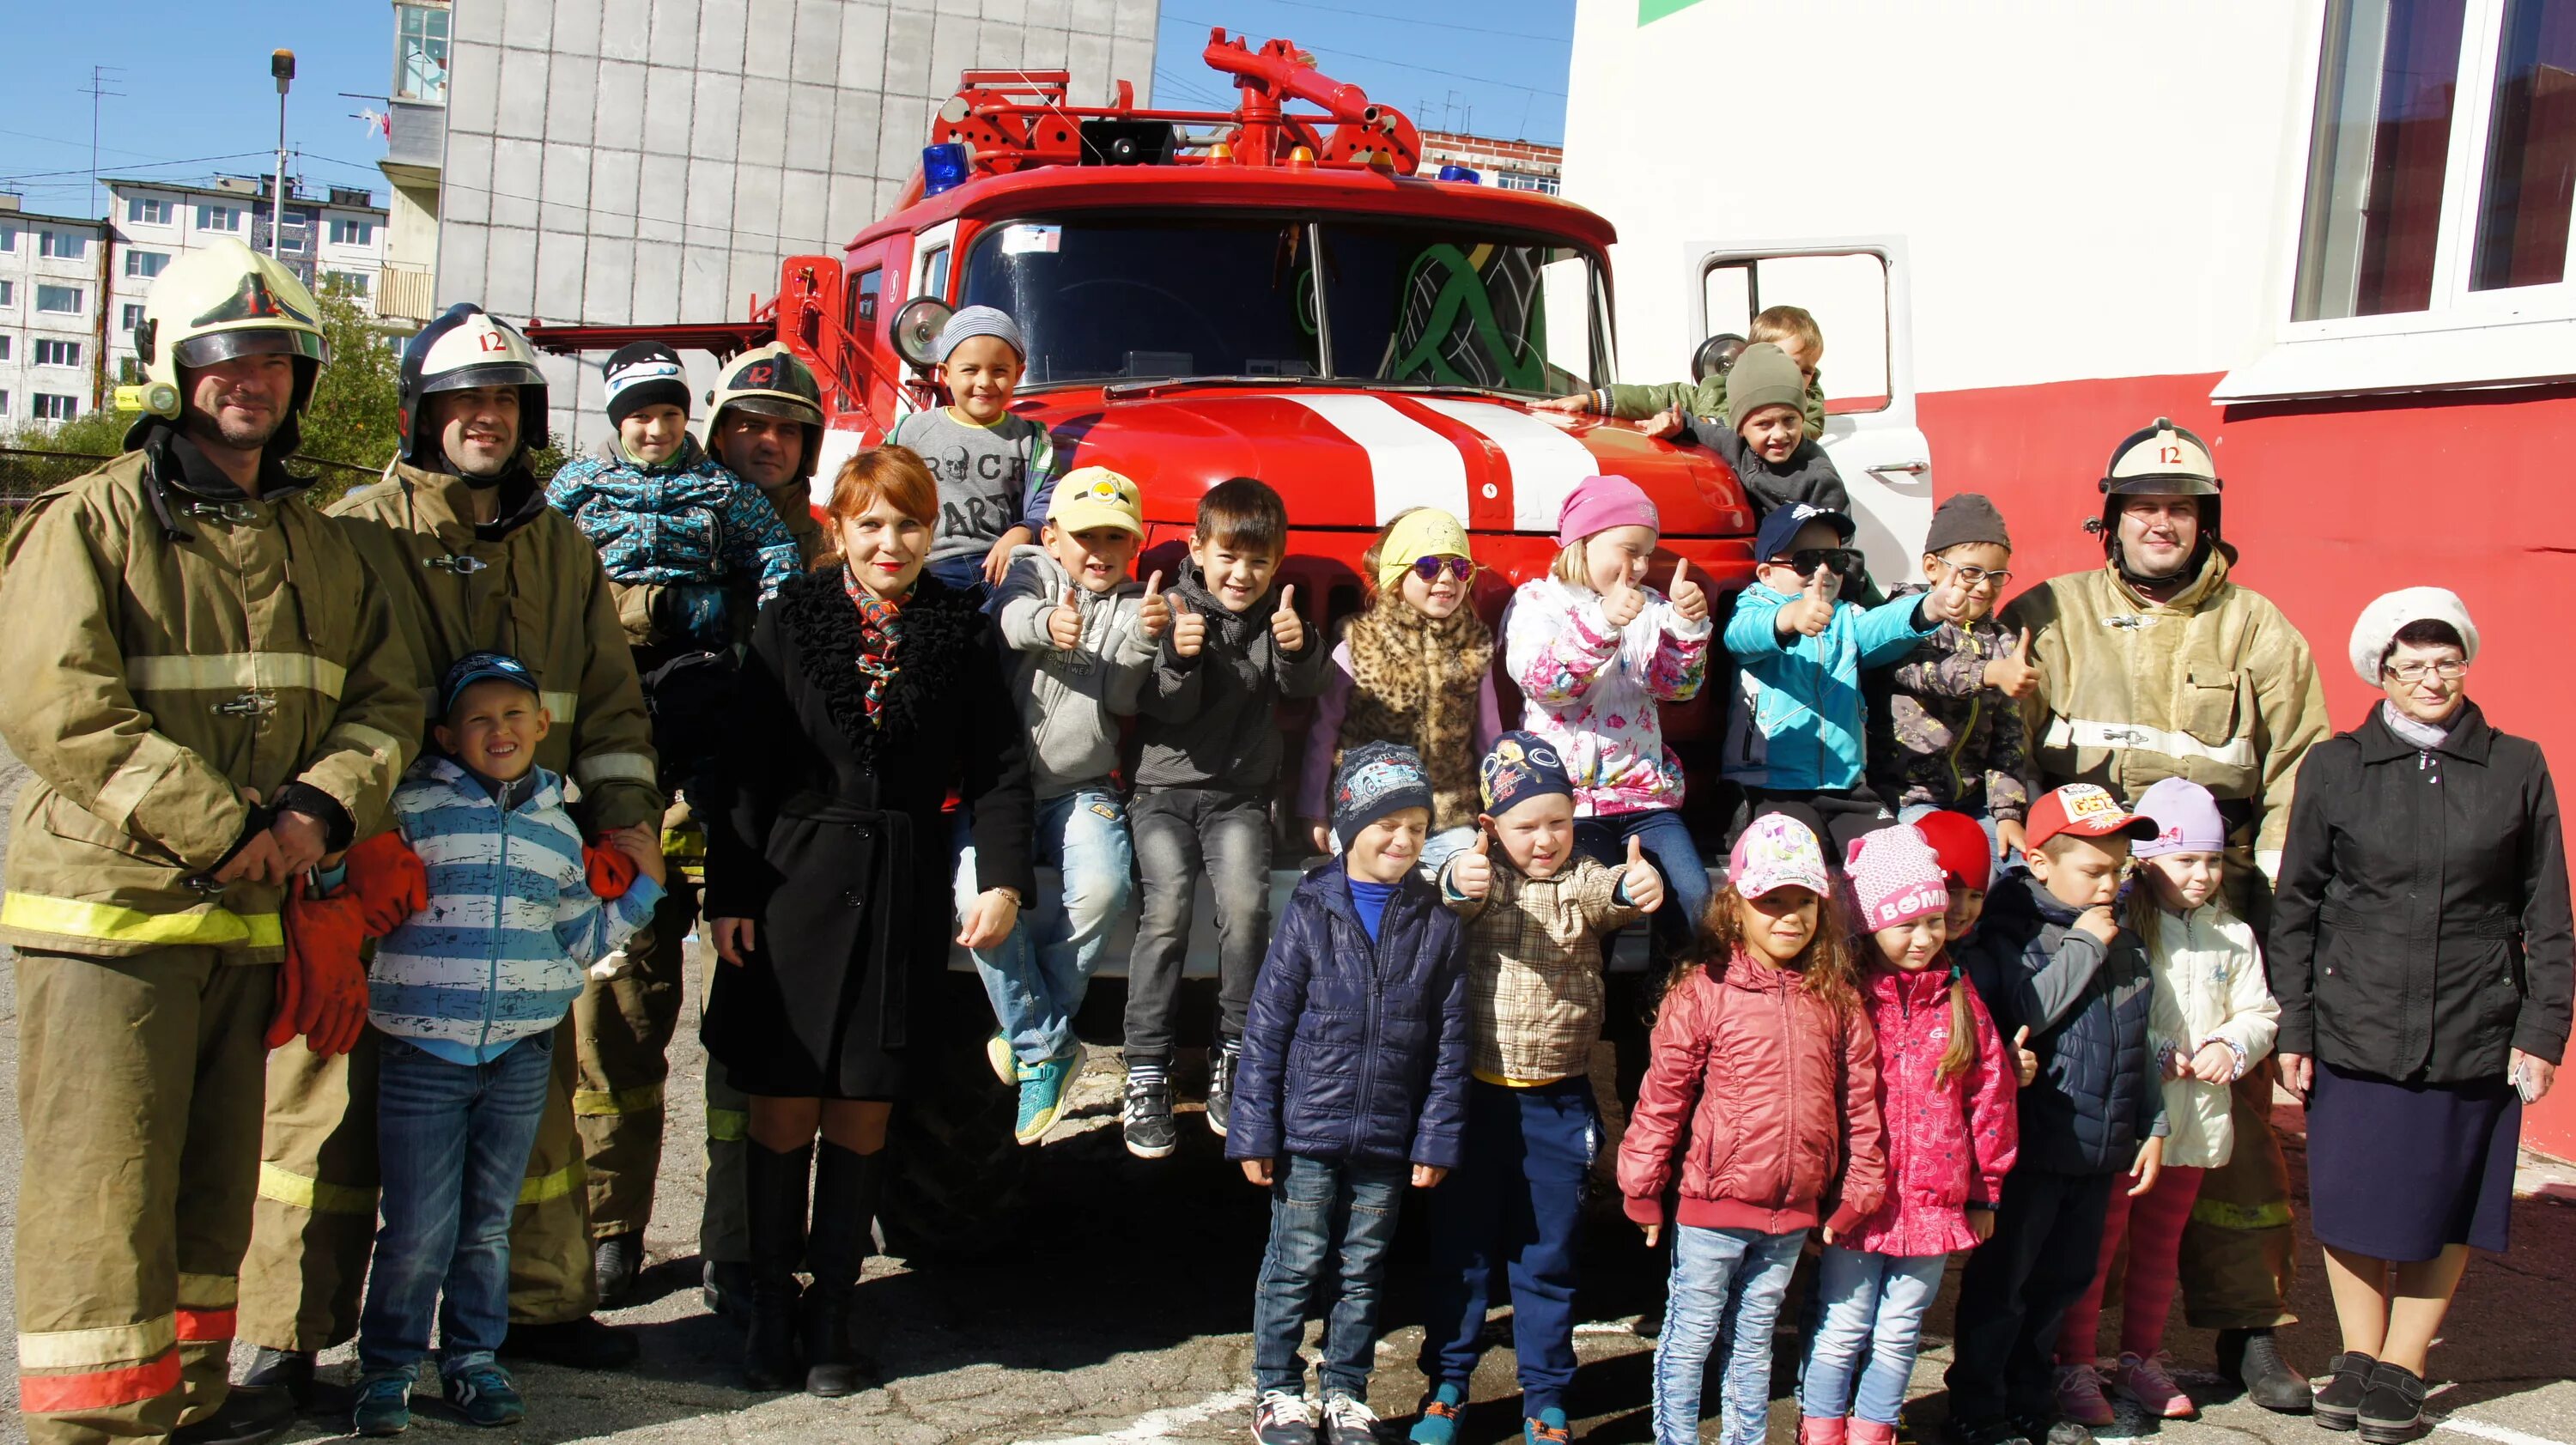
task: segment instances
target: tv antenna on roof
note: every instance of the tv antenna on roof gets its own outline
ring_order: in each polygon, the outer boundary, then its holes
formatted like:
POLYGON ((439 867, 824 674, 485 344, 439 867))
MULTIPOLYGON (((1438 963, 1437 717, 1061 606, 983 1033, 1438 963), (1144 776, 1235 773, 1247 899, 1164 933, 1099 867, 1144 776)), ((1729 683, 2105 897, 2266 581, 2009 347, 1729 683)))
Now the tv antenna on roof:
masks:
POLYGON ((104 98, 122 98, 127 94, 107 88, 120 81, 125 68, 112 66, 92 65, 91 85, 82 92, 92 96, 92 133, 89 172, 90 188, 84 199, 94 204, 97 200, 97 167, 100 121, 99 101, 104 98))

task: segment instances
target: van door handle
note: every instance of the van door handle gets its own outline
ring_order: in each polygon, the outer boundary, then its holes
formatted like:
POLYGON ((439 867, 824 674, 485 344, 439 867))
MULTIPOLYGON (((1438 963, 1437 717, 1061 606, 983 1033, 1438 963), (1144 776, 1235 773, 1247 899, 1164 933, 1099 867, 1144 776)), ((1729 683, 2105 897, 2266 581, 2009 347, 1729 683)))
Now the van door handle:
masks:
POLYGON ((1871 465, 1865 469, 1874 473, 1900 473, 1910 475, 1920 475, 1930 470, 1928 461, 1910 461, 1871 465))

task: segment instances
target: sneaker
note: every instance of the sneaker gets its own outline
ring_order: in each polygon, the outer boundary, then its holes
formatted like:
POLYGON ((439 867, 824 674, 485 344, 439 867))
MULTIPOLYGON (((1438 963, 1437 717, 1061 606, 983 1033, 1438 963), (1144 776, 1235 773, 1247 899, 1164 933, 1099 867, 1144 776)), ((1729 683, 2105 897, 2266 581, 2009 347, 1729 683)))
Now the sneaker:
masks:
POLYGON ((444 1392, 447 1402, 471 1424, 488 1428, 518 1423, 525 1418, 525 1406, 509 1375, 497 1365, 484 1364, 469 1368, 444 1380, 444 1392))
POLYGON ((1125 1146, 1131 1154, 1143 1159, 1158 1159, 1169 1156, 1177 1145, 1172 1115, 1172 1094, 1168 1076, 1160 1073, 1139 1075, 1131 1072, 1126 1082, 1121 1121, 1125 1146))
POLYGON ((1257 1406, 1253 1427, 1253 1436, 1258 1445, 1318 1445, 1313 1416, 1302 1395, 1292 1391, 1272 1390, 1263 1393, 1257 1406))
POLYGON ((2152 1419, 2191 1419, 2197 1416, 2197 1406, 2170 1376, 2171 1355, 2162 1351, 2143 1357, 2124 1351, 2113 1375, 2116 1385, 2138 1403, 2152 1419))
POLYGON ((1048 1061, 1023 1075, 1019 1087, 1019 1106, 1014 1138, 1022 1145, 1037 1145, 1062 1115, 1072 1089, 1084 1067, 1088 1051, 1077 1041, 1068 1056, 1048 1061))
POLYGON ((1564 1411, 1557 1407, 1547 1407, 1534 1417, 1524 1417, 1524 1445, 1570 1445, 1570 1427, 1564 1411))
POLYGON ((1017 1086, 1028 1076, 1018 1061, 1009 1040, 998 1031, 988 1039, 985 1048, 985 1060, 1000 1082, 1007 1086, 1017 1086))
POLYGON ((2059 1415, 2085 1426, 2108 1426, 2116 1421, 2116 1413, 2104 1391, 2104 1383, 2098 1370, 2089 1364, 2059 1366, 2057 1373, 2056 1404, 2059 1415))
POLYGON ((1324 1425, 1323 1438, 1327 1445, 1376 1445, 1380 1420, 1363 1400, 1351 1394, 1336 1392, 1325 1398, 1322 1412, 1324 1425))
POLYGON ((1241 1044, 1239 1040, 1223 1040, 1219 1046, 1209 1051, 1210 1080, 1205 1109, 1207 1122, 1212 1132, 1221 1138, 1226 1135, 1229 1121, 1231 1088, 1234 1075, 1239 1066, 1241 1044))
POLYGON ((404 1432, 410 1424, 409 1395, 410 1379, 403 1376, 381 1376, 361 1381, 352 1410, 351 1433, 361 1436, 389 1436, 404 1432))
POLYGON ((1459 1418, 1466 1403, 1465 1391, 1454 1383, 1442 1383, 1422 1403, 1419 1418, 1408 1433, 1408 1438, 1416 1445, 1454 1445, 1458 1430, 1459 1418))
POLYGON ((2358 1351, 2348 1351, 2332 1356, 2329 1369, 2331 1380, 2313 1395, 2313 1413, 2317 1424, 2330 1430, 2349 1431, 2356 1429, 2358 1409, 2367 1394, 2370 1376, 2377 1363, 2374 1357, 2358 1351))

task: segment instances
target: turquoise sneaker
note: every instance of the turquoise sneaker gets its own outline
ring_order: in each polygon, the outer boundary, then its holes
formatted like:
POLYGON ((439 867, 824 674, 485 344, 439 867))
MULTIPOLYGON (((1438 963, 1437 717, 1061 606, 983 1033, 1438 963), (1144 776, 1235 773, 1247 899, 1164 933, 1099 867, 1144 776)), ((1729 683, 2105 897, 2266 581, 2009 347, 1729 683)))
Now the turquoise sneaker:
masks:
POLYGON ((410 1376, 388 1375, 362 1380, 352 1410, 351 1434, 378 1438, 403 1433, 411 1422, 409 1403, 410 1376))
POLYGON ((1454 1445, 1458 1431, 1459 1419, 1466 1403, 1465 1390, 1453 1383, 1442 1383, 1423 1402, 1418 1420, 1407 1433, 1415 1445, 1454 1445))
POLYGON ((526 1415, 524 1403, 507 1372, 494 1364, 474 1366, 444 1380, 446 1401, 469 1422, 480 1427, 496 1427, 519 1423, 526 1415))
POLYGON ((1027 1074, 1018 1063, 1009 1040, 998 1032, 988 1039, 985 1050, 986 1061, 999 1081, 1006 1085, 1015 1086, 1025 1081, 1027 1074))
POLYGON ((1534 1417, 1524 1417, 1524 1445, 1570 1445, 1570 1426, 1565 1412, 1559 1407, 1548 1407, 1534 1417))
POLYGON ((1036 1145, 1061 1117, 1072 1089, 1081 1074, 1087 1058, 1087 1048, 1077 1041, 1069 1055, 1050 1061, 1022 1074, 1015 1137, 1021 1145, 1036 1145))

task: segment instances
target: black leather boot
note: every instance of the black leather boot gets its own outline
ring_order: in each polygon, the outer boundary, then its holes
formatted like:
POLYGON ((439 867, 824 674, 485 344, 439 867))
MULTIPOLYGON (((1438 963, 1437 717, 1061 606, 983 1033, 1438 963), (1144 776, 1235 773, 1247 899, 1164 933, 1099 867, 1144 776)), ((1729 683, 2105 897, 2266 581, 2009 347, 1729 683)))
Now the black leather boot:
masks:
POLYGON ((806 1245, 807 1198, 812 1145, 782 1153, 748 1140, 746 1151, 746 1189, 751 1252, 750 1317, 745 1339, 744 1370, 747 1386, 756 1392, 794 1389, 804 1375, 797 1351, 796 1320, 799 1293, 794 1269, 806 1245))
POLYGON ((845 1396, 869 1387, 880 1378, 877 1363, 858 1349, 852 1337, 851 1317, 856 1287, 871 1246, 871 1229, 883 1188, 885 1152, 861 1155, 826 1141, 821 1144, 816 1177, 813 1225, 806 1255, 813 1277, 801 1314, 808 1364, 804 1387, 809 1394, 828 1398, 845 1396))
POLYGON ((2347 1431, 2356 1429, 2358 1408, 2367 1394, 2370 1376, 2377 1363, 2373 1357, 2359 1351, 2349 1351, 2335 1355, 2330 1362, 2331 1380, 2313 1396, 2314 1418, 2319 1425, 2332 1430, 2347 1431))
POLYGON ((2307 1379, 2281 1357, 2275 1332, 2269 1329, 2220 1331, 2215 1344, 2219 1374, 2242 1385, 2248 1399, 2262 1408, 2278 1413, 2309 1414, 2314 1396, 2307 1379))

